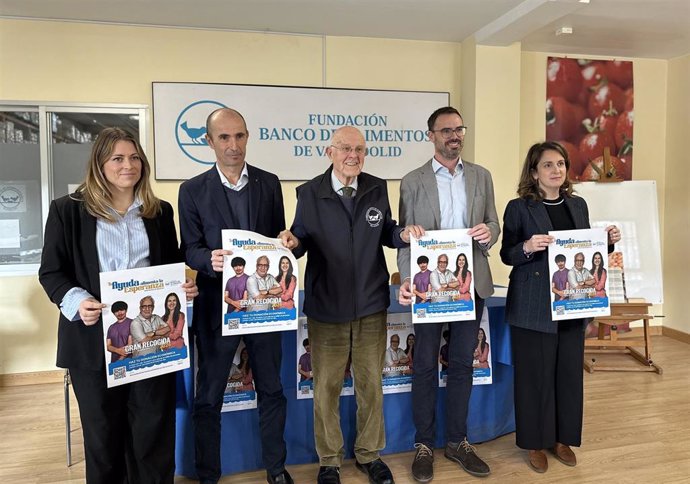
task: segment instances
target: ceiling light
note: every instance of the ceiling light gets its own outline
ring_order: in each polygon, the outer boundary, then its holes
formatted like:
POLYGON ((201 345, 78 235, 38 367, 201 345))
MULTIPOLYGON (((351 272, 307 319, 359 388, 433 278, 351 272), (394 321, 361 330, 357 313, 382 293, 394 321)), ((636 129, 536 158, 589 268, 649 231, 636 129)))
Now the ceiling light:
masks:
POLYGON ((556 33, 556 36, 571 34, 573 33, 573 31, 572 27, 560 27, 560 28, 556 30, 555 35, 556 33))

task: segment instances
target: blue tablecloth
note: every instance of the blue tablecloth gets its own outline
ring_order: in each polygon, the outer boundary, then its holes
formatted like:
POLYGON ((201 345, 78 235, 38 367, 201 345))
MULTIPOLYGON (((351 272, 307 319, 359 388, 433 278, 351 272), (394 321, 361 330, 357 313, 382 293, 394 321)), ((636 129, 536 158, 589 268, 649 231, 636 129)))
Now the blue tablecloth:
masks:
MULTIPOLYGON (((489 313, 493 379, 492 385, 474 385, 471 396, 468 423, 468 440, 473 443, 487 441, 515 430, 513 399, 513 377, 509 327, 504 320, 505 298, 490 298, 487 303, 489 313)), ((314 447, 313 426, 313 403, 312 399, 296 400, 296 331, 283 333, 283 352, 282 379, 288 407, 285 436, 288 452, 287 465, 317 462, 318 458, 314 447)), ((260 439, 258 429, 258 410, 223 412, 222 417, 221 457, 223 474, 243 472, 262 468, 260 439)), ((178 373, 177 398, 176 475, 194 476, 194 450, 191 412, 193 399, 193 368, 178 373)), ((382 453, 398 453, 413 450, 415 429, 412 420, 411 393, 384 394, 384 408, 387 446, 382 453)), ((352 449, 356 431, 355 421, 356 405, 354 396, 347 396, 340 399, 341 422, 346 449, 352 449)), ((445 388, 440 388, 437 406, 437 447, 444 445, 445 402, 445 388)), ((388 312, 404 312, 410 309, 393 302, 388 312)), ((398 286, 391 286, 391 300, 396 301, 395 292, 398 286)), ((348 457, 352 457, 352 452, 348 450, 348 457)), ((193 347, 191 357, 194 362, 193 347)))

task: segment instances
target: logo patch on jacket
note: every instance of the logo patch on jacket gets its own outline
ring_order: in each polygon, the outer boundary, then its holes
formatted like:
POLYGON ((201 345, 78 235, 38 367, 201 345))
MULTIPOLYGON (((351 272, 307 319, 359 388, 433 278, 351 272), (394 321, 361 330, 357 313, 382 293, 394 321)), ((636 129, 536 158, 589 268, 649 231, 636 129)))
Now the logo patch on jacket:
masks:
POLYGON ((383 214, 378 208, 374 207, 370 207, 365 213, 365 217, 368 224, 372 227, 376 227, 382 222, 383 218, 383 214))

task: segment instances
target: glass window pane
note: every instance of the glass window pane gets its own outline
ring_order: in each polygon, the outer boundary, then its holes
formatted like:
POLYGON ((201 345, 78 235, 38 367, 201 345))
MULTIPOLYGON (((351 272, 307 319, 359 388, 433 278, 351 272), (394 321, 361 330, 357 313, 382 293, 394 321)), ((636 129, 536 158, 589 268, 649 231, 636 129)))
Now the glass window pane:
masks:
POLYGON ((34 264, 39 262, 43 241, 41 197, 41 173, 38 122, 38 111, 13 111, 0 109, 0 265, 19 264, 34 264))
POLYGON ((139 118, 137 114, 106 113, 62 112, 56 113, 49 113, 49 123, 52 132, 50 149, 53 169, 53 197, 58 198, 72 192, 84 179, 86 165, 92 148, 93 142, 100 131, 107 127, 122 127, 132 132, 135 136, 139 137, 139 118))

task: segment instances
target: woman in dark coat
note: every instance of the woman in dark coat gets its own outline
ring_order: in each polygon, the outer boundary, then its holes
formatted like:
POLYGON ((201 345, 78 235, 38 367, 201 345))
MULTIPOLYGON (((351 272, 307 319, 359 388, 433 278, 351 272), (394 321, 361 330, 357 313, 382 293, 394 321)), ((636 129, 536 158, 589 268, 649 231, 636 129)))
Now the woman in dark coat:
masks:
MULTIPOLYGON (((155 197, 149 184, 150 166, 138 141, 133 135, 119 128, 106 128, 99 135, 94 144, 88 165, 85 180, 74 193, 51 202, 45 230, 45 242, 39 274, 39 280, 50 299, 59 307, 57 366, 68 369, 79 407, 84 437, 86 481, 90 483, 172 483, 174 478, 175 408, 175 374, 168 374, 107 389, 101 311, 105 305, 100 303, 99 273, 178 262, 183 260, 178 244, 171 205, 155 197)), ((181 287, 190 299, 198 293, 195 283, 188 279, 181 287)))
MULTIPOLYGON (((548 465, 544 450, 549 449, 562 462, 571 466, 576 465, 576 457, 570 446, 579 446, 581 442, 583 407, 583 365, 585 320, 579 319, 554 322, 551 317, 551 289, 547 248, 554 239, 547 233, 552 230, 588 229, 590 225, 587 205, 584 199, 574 195, 568 172, 570 165, 567 152, 559 143, 545 142, 532 145, 523 166, 518 189, 519 198, 510 201, 505 210, 502 245, 500 253, 502 261, 512 267, 506 305, 506 320, 511 326, 511 337, 515 378, 514 391, 516 422, 516 442, 518 447, 529 450, 529 463, 536 472, 546 472, 548 465)), ((610 246, 620 240, 620 232, 616 226, 606 227, 610 246)))

